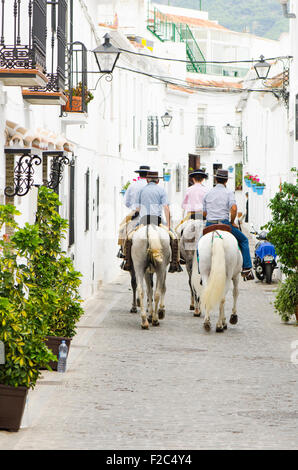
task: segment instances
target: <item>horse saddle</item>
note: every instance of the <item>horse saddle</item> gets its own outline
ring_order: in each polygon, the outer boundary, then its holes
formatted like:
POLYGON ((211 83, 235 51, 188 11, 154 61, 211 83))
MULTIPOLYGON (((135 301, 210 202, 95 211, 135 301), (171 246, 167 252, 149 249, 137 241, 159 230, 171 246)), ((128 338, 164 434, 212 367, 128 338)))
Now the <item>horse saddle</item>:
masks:
POLYGON ((205 227, 203 231, 203 235, 205 235, 208 233, 219 230, 223 231, 232 232, 232 230, 231 226, 224 224, 212 224, 212 225, 205 227))

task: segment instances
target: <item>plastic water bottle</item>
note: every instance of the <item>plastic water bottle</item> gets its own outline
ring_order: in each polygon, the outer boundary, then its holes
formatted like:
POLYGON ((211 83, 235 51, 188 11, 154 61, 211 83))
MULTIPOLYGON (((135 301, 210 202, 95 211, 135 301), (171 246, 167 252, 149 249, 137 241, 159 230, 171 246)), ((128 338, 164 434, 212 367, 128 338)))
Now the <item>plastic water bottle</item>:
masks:
POLYGON ((68 352, 68 348, 64 340, 63 339, 59 347, 58 362, 57 368, 57 372, 62 372, 62 373, 66 371, 66 363, 68 352))

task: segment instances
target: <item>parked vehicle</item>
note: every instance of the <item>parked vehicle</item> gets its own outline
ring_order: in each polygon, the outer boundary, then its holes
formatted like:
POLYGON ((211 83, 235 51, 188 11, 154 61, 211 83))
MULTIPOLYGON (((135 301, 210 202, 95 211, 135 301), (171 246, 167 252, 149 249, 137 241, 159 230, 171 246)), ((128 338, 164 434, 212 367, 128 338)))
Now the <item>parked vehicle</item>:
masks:
POLYGON ((250 232, 257 236, 255 237, 258 241, 255 246, 255 255, 253 261, 253 265, 257 278, 262 281, 265 279, 267 284, 271 284, 272 280, 272 275, 275 268, 277 268, 276 257, 277 256, 274 245, 270 243, 267 239, 268 232, 264 231, 258 232, 254 229, 250 232))

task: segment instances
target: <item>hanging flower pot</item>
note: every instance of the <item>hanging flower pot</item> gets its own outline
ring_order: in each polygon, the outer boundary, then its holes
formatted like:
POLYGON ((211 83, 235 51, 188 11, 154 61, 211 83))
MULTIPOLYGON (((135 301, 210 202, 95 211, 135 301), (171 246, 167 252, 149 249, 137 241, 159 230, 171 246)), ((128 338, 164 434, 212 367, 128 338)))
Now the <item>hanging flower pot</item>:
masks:
POLYGON ((122 189, 120 192, 120 195, 121 193, 123 197, 124 197, 126 190, 122 189))
POLYGON ((168 181, 166 182, 170 181, 171 177, 171 175, 169 174, 164 174, 164 178, 163 176, 164 181, 168 181))
POLYGON ((265 188, 265 186, 256 186, 256 191, 258 195, 262 195, 265 188))
POLYGON ((251 187, 251 180, 247 178, 244 179, 244 180, 247 187, 251 187))
POLYGON ((251 186, 254 192, 256 192, 256 185, 257 187, 256 183, 252 183, 251 186))
POLYGON ((234 169, 234 167, 233 166, 229 166, 228 169, 229 172, 232 173, 234 169))

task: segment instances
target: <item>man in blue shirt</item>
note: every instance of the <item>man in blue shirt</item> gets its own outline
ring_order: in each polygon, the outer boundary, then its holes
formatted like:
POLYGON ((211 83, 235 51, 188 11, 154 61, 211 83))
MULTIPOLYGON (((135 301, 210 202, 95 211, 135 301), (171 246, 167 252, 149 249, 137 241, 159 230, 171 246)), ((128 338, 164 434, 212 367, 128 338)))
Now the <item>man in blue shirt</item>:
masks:
POLYGON ((207 218, 206 227, 213 224, 225 224, 231 226, 232 230, 232 233, 238 241, 241 252, 242 253, 243 261, 242 277, 246 280, 250 280, 255 279, 252 270, 252 264, 249 249, 249 245, 247 237, 240 231, 234 223, 237 213, 237 207, 234 193, 226 188, 226 184, 228 180, 228 171, 226 170, 218 169, 215 177, 217 183, 215 187, 208 192, 205 197, 203 203, 203 215, 207 218))
MULTIPOLYGON (((159 181, 160 178, 157 171, 148 171, 147 176, 147 185, 139 191, 138 198, 138 207, 137 209, 140 213, 140 225, 146 225, 151 224, 160 225, 164 225, 162 218, 163 210, 166 218, 166 227, 169 232, 172 254, 172 258, 170 263, 169 272, 181 272, 182 269, 179 263, 180 256, 179 255, 179 241, 170 228, 170 212, 167 194, 164 189, 158 186, 159 181)), ((127 238, 125 245, 125 261, 123 265, 123 270, 131 270, 131 246, 132 244, 131 239, 127 238)))

